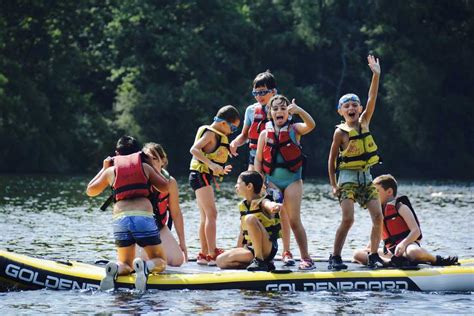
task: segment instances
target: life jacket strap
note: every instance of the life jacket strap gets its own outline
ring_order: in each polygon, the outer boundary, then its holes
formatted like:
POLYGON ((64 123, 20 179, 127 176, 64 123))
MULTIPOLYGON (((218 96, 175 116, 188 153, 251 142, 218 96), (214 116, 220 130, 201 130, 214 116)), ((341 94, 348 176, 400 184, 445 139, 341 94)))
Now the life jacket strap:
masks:
POLYGON ((131 184, 125 185, 121 187, 113 189, 113 194, 114 196, 120 193, 127 191, 137 190, 144 189, 150 189, 150 185, 147 183, 133 183, 135 184, 131 184))
POLYGON ((284 168, 288 166, 295 165, 301 161, 305 160, 304 159, 303 155, 302 155, 297 158, 292 160, 291 160, 280 163, 275 163, 274 166, 277 167, 282 167, 284 168))
POLYGON ((112 193, 102 205, 100 208, 100 210, 105 211, 110 204, 112 204, 113 201, 114 203, 114 196, 112 193))
POLYGON ((362 160, 363 161, 367 161, 372 157, 378 155, 377 151, 373 151, 375 152, 369 152, 371 153, 366 152, 363 154, 357 156, 349 157, 344 157, 340 156, 339 158, 340 162, 349 162, 362 160))
POLYGON ((169 193, 167 194, 163 197, 162 198, 158 198, 157 201, 158 203, 162 202, 167 199, 169 198, 169 193))
POLYGON ((361 133, 357 135, 351 136, 349 137, 349 141, 351 140, 360 139, 364 138, 372 134, 369 132, 364 132, 366 133, 361 133))
POLYGON ((410 232, 408 231, 395 235, 393 235, 383 240, 386 245, 389 245, 396 244, 398 240, 399 241, 402 240, 408 236, 410 232))
POLYGON ((281 224, 279 223, 274 225, 273 225, 267 228, 266 229, 270 236, 270 240, 273 241, 277 240, 279 236, 279 232, 281 231, 281 224))

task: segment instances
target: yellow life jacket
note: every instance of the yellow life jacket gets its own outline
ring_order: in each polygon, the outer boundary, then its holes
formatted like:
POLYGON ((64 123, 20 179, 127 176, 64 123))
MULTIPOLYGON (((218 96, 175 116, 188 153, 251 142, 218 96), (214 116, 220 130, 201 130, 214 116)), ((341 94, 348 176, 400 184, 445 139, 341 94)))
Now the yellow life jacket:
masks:
POLYGON ((381 161, 377 151, 378 148, 369 130, 361 127, 359 131, 348 126, 344 123, 335 126, 349 134, 349 142, 347 148, 339 151, 339 156, 337 160, 336 168, 339 170, 345 169, 356 170, 365 170, 381 161))
MULTIPOLYGON (((202 152, 209 160, 222 166, 224 166, 228 159, 230 154, 229 147, 229 142, 228 137, 224 134, 213 128, 207 125, 202 125, 198 130, 195 139, 195 143, 201 138, 206 131, 211 131, 215 133, 219 136, 216 148, 213 152, 209 153, 202 152)), ((203 173, 213 174, 207 165, 199 160, 193 156, 190 165, 190 170, 194 170, 203 173)))
POLYGON ((270 241, 274 241, 281 237, 281 229, 280 218, 278 214, 273 215, 268 213, 261 209, 261 202, 266 198, 265 196, 258 199, 252 200, 249 207, 247 206, 246 201, 240 202, 239 207, 240 214, 241 224, 244 240, 244 244, 251 245, 252 242, 248 233, 246 221, 246 216, 251 214, 257 217, 262 224, 264 226, 270 237, 270 241))

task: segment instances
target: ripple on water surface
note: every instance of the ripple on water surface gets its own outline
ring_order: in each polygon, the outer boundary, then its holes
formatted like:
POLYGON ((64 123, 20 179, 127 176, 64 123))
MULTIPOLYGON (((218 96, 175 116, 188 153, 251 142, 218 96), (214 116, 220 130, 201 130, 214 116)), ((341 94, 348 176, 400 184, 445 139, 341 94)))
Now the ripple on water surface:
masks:
MULTIPOLYGON (((429 312, 442 314, 473 313, 473 293, 458 293, 454 294, 403 292, 360 292, 268 293, 235 290, 221 291, 151 291, 141 295, 132 291, 105 293, 85 291, 58 292, 47 290, 38 291, 0 293, 2 312, 6 314, 73 313, 153 314, 160 313, 186 314, 195 313, 277 314, 290 313, 371 313, 394 314, 402 312, 411 314, 429 312)), ((111 211, 101 212, 98 208, 106 198, 106 194, 94 199, 85 196, 85 187, 89 179, 85 177, 19 176, 0 176, 0 247, 20 253, 52 259, 70 259, 92 262, 98 259, 115 259, 111 225, 111 211)), ((426 248, 440 254, 456 254, 462 257, 473 257, 474 232, 472 227, 474 212, 474 194, 472 185, 456 183, 449 184, 423 183, 400 181, 400 193, 409 195, 417 211, 424 237, 423 243, 426 248)), ((310 252, 313 256, 327 258, 331 250, 335 232, 341 216, 337 201, 331 196, 329 185, 322 181, 306 181, 301 215, 307 232, 310 252)), ((221 192, 217 192, 218 218, 218 247, 233 248, 239 231, 239 218, 236 206, 239 200, 234 191, 232 182, 221 184, 221 192)), ((180 199, 186 227, 186 236, 189 254, 192 258, 199 250, 198 232, 199 215, 192 191, 188 188, 186 179, 178 179, 180 185, 180 199)), ((367 244, 370 228, 370 219, 367 211, 356 207, 354 226, 348 234, 342 257, 349 259, 353 249, 363 247, 367 244)), ((292 248, 298 256, 296 244, 292 241, 292 248)))

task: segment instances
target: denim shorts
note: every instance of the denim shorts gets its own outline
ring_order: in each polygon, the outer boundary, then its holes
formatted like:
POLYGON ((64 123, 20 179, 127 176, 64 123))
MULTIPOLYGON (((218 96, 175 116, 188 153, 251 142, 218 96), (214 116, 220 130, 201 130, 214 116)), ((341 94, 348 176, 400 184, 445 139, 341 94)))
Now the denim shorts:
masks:
POLYGON ((142 247, 161 244, 160 234, 152 215, 148 216, 130 216, 124 215, 113 220, 113 230, 116 247, 127 247, 136 243, 137 244, 142 247))

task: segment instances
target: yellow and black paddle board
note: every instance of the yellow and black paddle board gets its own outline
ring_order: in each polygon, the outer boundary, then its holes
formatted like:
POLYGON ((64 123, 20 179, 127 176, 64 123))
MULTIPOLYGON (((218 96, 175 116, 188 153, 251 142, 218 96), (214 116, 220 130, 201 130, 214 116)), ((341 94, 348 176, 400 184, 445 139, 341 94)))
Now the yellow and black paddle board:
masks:
MULTIPOLYGON (((149 275, 147 289, 170 290, 176 289, 209 290, 240 289, 266 291, 329 291, 386 290, 441 291, 474 291, 474 259, 463 259, 460 266, 434 267, 427 265, 420 265, 415 269, 384 269, 370 270, 358 264, 350 264, 347 270, 334 272, 327 270, 327 261, 316 260, 316 270, 303 272, 296 269, 282 269, 277 261, 277 272, 249 272, 245 270, 221 270, 215 267, 200 266, 193 262, 189 262, 178 268, 168 267, 164 273, 149 275)), ((1 290, 30 289, 39 289, 46 288, 60 290, 98 289, 100 281, 105 275, 104 266, 66 260, 46 260, 0 250, 0 286, 1 290)), ((135 275, 117 277, 116 288, 126 288, 130 289, 134 287, 135 275)))

